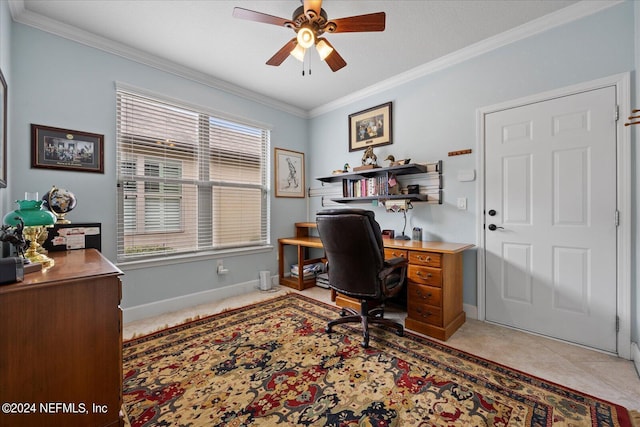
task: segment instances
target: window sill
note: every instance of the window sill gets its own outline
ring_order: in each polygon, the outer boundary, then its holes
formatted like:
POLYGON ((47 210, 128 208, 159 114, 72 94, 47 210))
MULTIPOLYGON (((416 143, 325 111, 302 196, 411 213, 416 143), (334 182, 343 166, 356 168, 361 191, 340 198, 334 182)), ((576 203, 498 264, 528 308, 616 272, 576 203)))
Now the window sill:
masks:
POLYGON ((117 267, 123 271, 162 266, 202 261, 224 257, 248 255, 272 251, 274 247, 273 245, 267 245, 265 246, 260 246, 244 248, 224 249, 214 251, 191 254, 170 255, 160 258, 149 259, 130 261, 124 261, 116 263, 117 267))

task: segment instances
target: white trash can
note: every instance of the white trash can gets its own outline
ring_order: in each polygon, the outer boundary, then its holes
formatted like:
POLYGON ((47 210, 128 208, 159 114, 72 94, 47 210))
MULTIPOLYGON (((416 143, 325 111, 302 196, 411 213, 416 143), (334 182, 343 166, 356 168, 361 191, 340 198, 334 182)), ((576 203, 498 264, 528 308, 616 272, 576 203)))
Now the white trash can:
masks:
POLYGON ((271 281, 271 275, 270 271, 260 271, 259 274, 259 289, 263 291, 267 291, 271 289, 272 286, 271 281))

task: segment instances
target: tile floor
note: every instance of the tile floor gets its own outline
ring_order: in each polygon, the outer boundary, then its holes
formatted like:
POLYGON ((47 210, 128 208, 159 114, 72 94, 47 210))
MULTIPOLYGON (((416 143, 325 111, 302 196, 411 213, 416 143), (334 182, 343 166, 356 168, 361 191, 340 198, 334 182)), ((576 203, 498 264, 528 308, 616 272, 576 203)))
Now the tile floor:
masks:
MULTIPOLYGON (((585 348, 471 319, 466 322, 446 343, 447 345, 542 378, 624 406, 629 409, 640 411, 640 379, 632 362, 585 348)), ((269 292, 256 291, 248 294, 194 307, 176 312, 125 324, 123 334, 125 340, 191 319, 217 313, 224 310, 271 298, 289 292, 298 292, 287 288, 277 287, 269 292)), ((330 294, 328 290, 316 287, 300 292, 306 296, 330 303, 330 294)), ((407 313, 390 309, 387 316, 403 320, 407 313)))

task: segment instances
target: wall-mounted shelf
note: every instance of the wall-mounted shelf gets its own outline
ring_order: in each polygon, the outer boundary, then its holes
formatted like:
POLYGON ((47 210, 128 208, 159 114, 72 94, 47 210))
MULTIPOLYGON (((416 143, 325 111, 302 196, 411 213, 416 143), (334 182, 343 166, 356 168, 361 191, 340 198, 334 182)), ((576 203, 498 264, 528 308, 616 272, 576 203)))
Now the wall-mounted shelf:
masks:
POLYGON ((344 179, 351 179, 355 180, 359 179, 372 177, 388 173, 392 173, 398 176, 410 174, 427 173, 436 172, 441 174, 442 168, 442 161, 435 162, 420 164, 416 163, 412 164, 398 166, 377 168, 354 172, 330 175, 316 178, 318 180, 322 182, 338 182, 344 179))
POLYGON ((364 203, 375 200, 379 201, 399 199, 405 199, 415 202, 423 202, 437 204, 442 204, 442 160, 437 162, 419 163, 397 166, 376 168, 347 173, 336 174, 315 178, 324 183, 331 183, 342 182, 342 197, 332 198, 331 200, 340 203, 364 203), (406 175, 414 175, 417 174, 427 174, 431 185, 425 186, 419 186, 420 190, 415 194, 389 194, 388 180, 393 176, 397 178, 406 175))

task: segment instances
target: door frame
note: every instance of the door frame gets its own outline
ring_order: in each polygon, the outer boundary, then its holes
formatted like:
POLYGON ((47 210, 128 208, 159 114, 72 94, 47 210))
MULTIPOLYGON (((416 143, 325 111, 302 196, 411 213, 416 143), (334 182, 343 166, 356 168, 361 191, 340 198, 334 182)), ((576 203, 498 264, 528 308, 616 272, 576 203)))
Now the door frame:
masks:
MULTIPOLYGON (((486 248, 485 235, 485 159, 485 116, 491 113, 587 91, 615 85, 618 107, 618 117, 616 129, 616 153, 617 171, 616 175, 617 185, 616 191, 617 207, 619 214, 619 225, 617 229, 617 295, 616 299, 619 328, 617 335, 617 355, 622 358, 631 359, 631 278, 632 274, 631 251, 632 225, 631 202, 632 198, 631 155, 631 130, 623 125, 624 117, 630 116, 630 73, 626 72, 562 88, 544 92, 476 109, 476 123, 477 127, 476 144, 478 154, 475 167, 478 171, 478 184, 476 188, 477 234, 478 249, 477 254, 477 319, 484 321, 486 315, 485 310, 486 286, 485 282, 486 268, 484 252, 486 248)), ((616 113, 612 110, 612 116, 616 113)))

